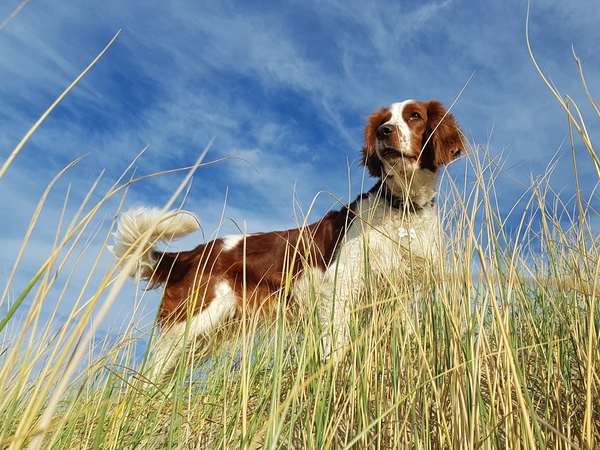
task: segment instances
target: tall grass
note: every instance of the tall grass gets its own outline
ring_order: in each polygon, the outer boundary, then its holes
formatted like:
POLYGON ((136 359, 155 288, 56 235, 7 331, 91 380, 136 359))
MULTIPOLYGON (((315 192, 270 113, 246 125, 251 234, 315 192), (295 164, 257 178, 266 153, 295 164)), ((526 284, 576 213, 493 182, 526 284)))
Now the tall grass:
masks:
MULTIPOLYGON (((78 262, 59 256, 76 251, 91 233, 99 207, 118 194, 122 200, 132 180, 120 180, 96 205, 88 205, 90 195, 57 235, 52 253, 28 286, 11 286, 19 294, 13 299, 6 288, 0 302, 6 313, 0 320, 6 332, 18 309, 24 319, 0 349, 0 444, 2 448, 118 449, 275 448, 287 449, 372 448, 592 449, 600 444, 600 371, 598 285, 600 267, 599 246, 592 222, 598 218, 586 199, 577 196, 574 209, 552 190, 548 173, 533 180, 522 200, 508 213, 501 211, 495 181, 504 175, 501 162, 489 156, 485 147, 472 145, 467 165, 468 184, 459 187, 448 180, 449 190, 442 196, 440 209, 445 227, 445 250, 422 282, 408 287, 395 282, 392 274, 387 283, 374 283, 355 301, 352 316, 353 345, 339 365, 319 360, 320 327, 318 310, 286 315, 283 304, 268 321, 250 317, 227 339, 215 339, 212 359, 183 364, 168 383, 145 378, 135 352, 139 336, 133 325, 115 342, 94 347, 89 334, 94 312, 117 296, 120 282, 113 267, 93 266, 102 275, 91 298, 71 291, 68 276, 60 294, 80 297, 64 324, 54 315, 44 324, 39 309, 60 272, 68 274, 78 262), (26 309, 25 296, 32 298, 26 309)), ((571 122, 578 133, 586 129, 581 115, 571 115, 571 122)), ((110 234, 95 237, 104 249, 110 234)), ((588 139, 589 155, 596 156, 588 139)), ((563 104, 571 111, 574 103, 563 104)))

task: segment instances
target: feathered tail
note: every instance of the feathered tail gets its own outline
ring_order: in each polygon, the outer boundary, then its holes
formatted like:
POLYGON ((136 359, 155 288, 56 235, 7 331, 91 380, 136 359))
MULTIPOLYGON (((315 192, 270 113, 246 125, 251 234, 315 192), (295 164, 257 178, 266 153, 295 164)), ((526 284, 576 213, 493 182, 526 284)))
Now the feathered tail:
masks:
POLYGON ((193 214, 186 211, 165 211, 155 208, 136 208, 121 214, 114 237, 115 244, 108 249, 118 258, 120 267, 125 266, 142 242, 145 243, 143 251, 131 267, 129 274, 132 278, 151 280, 152 276, 159 261, 159 256, 155 248, 158 241, 168 241, 188 234, 199 229, 200 225, 199 221, 193 214))

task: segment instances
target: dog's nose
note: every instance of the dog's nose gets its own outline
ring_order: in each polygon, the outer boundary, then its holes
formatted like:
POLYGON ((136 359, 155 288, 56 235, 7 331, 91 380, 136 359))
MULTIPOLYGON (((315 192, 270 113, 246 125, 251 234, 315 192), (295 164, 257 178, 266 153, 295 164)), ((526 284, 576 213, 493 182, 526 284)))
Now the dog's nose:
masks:
POLYGON ((391 125, 384 124, 379 127, 376 131, 376 135, 377 139, 382 140, 383 140, 388 137, 393 133, 394 129, 391 125))

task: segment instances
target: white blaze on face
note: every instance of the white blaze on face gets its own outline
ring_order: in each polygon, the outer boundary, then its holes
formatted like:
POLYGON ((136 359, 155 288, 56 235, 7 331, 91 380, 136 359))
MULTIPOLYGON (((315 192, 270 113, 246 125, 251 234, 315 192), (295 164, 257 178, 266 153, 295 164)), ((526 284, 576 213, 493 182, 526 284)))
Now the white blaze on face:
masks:
MULTIPOLYGON (((407 105, 414 102, 414 100, 407 100, 402 102, 393 104, 389 107, 392 117, 382 125, 392 125, 395 129, 395 139, 397 139, 397 144, 392 145, 400 153, 410 158, 403 158, 392 161, 383 154, 390 145, 390 143, 383 143, 378 140, 376 142, 376 150, 382 162, 388 185, 392 181, 388 178, 399 178, 396 182, 405 185, 410 185, 414 175, 414 171, 419 168, 418 162, 414 157, 414 152, 412 148, 412 132, 408 124, 403 117, 403 111, 407 105)), ((406 191, 406 186, 400 190, 406 191)))
MULTIPOLYGON (((407 100, 402 102, 393 104, 388 108, 392 114, 391 118, 388 122, 384 123, 392 125, 396 128, 398 135, 398 140, 400 144, 402 152, 409 154, 413 154, 410 147, 411 143, 411 131, 403 116, 403 110, 407 104, 413 102, 413 100, 407 100)), ((378 150, 384 150, 379 147, 379 141, 377 141, 377 146, 378 150)))

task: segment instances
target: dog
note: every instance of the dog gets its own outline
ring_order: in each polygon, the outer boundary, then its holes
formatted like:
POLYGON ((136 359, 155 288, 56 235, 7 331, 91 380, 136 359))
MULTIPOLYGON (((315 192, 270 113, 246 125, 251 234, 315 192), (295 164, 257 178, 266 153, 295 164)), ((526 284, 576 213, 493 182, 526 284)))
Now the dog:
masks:
POLYGON ((306 302, 316 296, 323 329, 322 350, 325 360, 332 355, 338 359, 350 342, 349 318, 352 299, 364 289, 366 278, 371 284, 387 278, 405 282, 417 282, 427 268, 427 263, 439 253, 441 231, 436 207, 434 203, 439 169, 453 161, 466 150, 462 133, 453 116, 436 100, 425 102, 407 100, 376 111, 369 117, 364 133, 365 143, 361 153, 361 163, 377 181, 373 188, 357 197, 351 204, 330 212, 313 224, 291 230, 221 237, 189 251, 176 252, 158 251, 156 243, 185 235, 199 228, 199 222, 193 214, 185 211, 164 212, 158 209, 137 208, 122 214, 115 233, 115 244, 111 249, 121 266, 126 264, 136 249, 142 254, 133 262, 129 275, 147 281, 151 287, 164 286, 164 291, 157 319, 160 331, 153 357, 154 374, 168 375, 174 371, 185 347, 183 336, 187 333, 187 343, 205 340, 227 323, 242 316, 243 312, 254 313, 287 296, 287 302, 306 302), (142 236, 146 236, 148 245, 138 250, 142 236))

